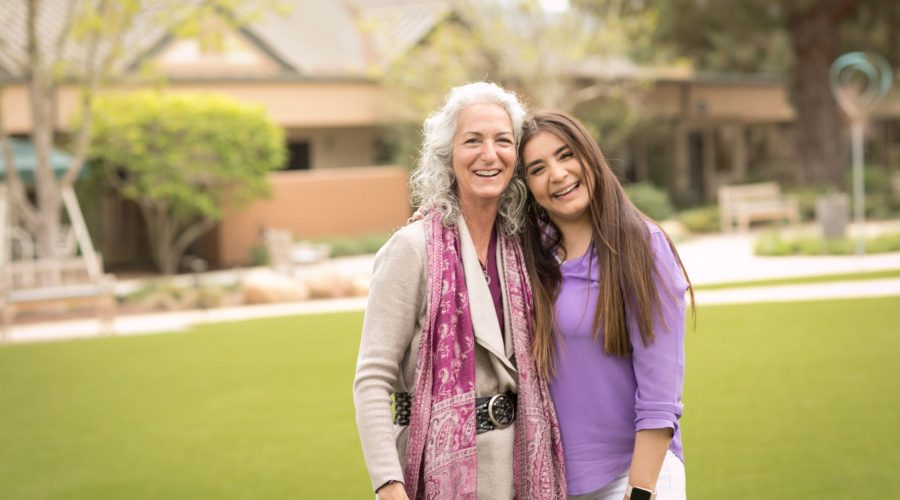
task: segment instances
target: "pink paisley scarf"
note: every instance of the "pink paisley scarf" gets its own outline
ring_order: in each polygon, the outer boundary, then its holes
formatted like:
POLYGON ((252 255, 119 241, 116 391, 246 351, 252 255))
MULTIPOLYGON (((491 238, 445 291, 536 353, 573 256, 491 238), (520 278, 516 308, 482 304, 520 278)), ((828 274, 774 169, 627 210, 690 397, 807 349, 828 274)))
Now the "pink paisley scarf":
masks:
MULTIPOLYGON (((426 322, 421 337, 417 361, 415 387, 404 474, 407 495, 412 499, 476 499, 477 476, 475 405, 475 340, 461 255, 458 229, 444 227, 441 212, 431 211, 424 219, 428 260, 428 289, 426 322)), ((564 499, 566 495, 561 442, 556 418, 545 381, 539 378, 531 353, 532 298, 521 248, 516 238, 502 236, 500 243, 509 304, 511 329, 518 371, 518 397, 514 444, 514 483, 517 500, 564 499)))

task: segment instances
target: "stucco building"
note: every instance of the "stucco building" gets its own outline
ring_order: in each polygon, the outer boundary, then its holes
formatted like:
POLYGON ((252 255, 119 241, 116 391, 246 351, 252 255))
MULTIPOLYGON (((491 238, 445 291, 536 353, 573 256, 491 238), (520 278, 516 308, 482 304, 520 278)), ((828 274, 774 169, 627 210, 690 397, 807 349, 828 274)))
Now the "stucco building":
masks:
MULTIPOLYGON (((103 90, 108 93, 141 86, 164 79, 167 92, 215 92, 264 107, 270 117, 284 128, 290 158, 283 171, 271 174, 273 197, 229 216, 195 249, 216 266, 245 265, 263 227, 285 228, 304 238, 387 230, 404 222, 410 210, 405 169, 387 164, 386 144, 390 99, 379 75, 391 62, 417 44, 427 43, 428 35, 442 22, 459 22, 448 1, 352 0, 339 1, 289 0, 287 11, 266 13, 239 27, 211 17, 206 28, 217 34, 212 44, 208 39, 173 37, 171 30, 145 19, 123 42, 123 56, 116 69, 119 83, 103 90)), ((623 150, 622 174, 634 181, 650 180, 669 189, 675 199, 690 203, 713 202, 717 186, 757 178, 776 178, 790 170, 792 162, 790 131, 794 115, 783 83, 777 80, 743 76, 701 75, 685 72, 650 75, 643 109, 667 127, 662 137, 634 136, 623 150)), ((146 259, 146 242, 137 208, 115 196, 107 196, 92 212, 95 237, 109 265, 132 264, 146 259)), ((24 28, 0 31, 0 96, 6 133, 25 136, 31 127, 24 67, 18 63, 24 53, 24 28)), ((57 95, 56 128, 64 135, 77 111, 78 88, 62 84, 57 95)), ((39 20, 42 31, 50 36, 62 26, 60 2, 48 0, 39 20)), ((9 26, 24 26, 24 1, 0 2, 0 19, 9 26)), ((900 99, 895 95, 876 114, 882 119, 900 116, 900 99)), ((881 152, 886 161, 898 162, 897 136, 881 152)), ((588 83, 606 77, 586 68, 572 77, 588 83)), ((900 136, 900 129, 889 120, 877 133, 900 136)))

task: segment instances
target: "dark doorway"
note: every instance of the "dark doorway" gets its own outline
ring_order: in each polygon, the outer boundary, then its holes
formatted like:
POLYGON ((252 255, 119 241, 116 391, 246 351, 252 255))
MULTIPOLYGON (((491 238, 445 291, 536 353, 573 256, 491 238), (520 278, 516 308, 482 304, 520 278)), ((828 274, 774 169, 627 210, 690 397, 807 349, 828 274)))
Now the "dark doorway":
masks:
POLYGON ((311 168, 311 154, 309 142, 303 141, 298 141, 296 142, 289 142, 287 146, 288 152, 288 160, 284 170, 307 170, 311 168))
POLYGON ((690 184, 688 190, 689 198, 692 203, 698 203, 706 199, 705 192, 703 169, 704 156, 706 144, 705 143, 703 131, 691 131, 688 136, 689 167, 690 171, 690 184))

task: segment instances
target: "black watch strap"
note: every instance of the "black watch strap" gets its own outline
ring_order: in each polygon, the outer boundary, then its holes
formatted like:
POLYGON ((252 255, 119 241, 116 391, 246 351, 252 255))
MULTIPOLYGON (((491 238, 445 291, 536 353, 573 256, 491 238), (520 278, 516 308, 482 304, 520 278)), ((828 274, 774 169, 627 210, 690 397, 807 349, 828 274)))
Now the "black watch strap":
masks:
POLYGON ((626 493, 630 500, 655 500, 655 492, 638 487, 628 485, 626 493))

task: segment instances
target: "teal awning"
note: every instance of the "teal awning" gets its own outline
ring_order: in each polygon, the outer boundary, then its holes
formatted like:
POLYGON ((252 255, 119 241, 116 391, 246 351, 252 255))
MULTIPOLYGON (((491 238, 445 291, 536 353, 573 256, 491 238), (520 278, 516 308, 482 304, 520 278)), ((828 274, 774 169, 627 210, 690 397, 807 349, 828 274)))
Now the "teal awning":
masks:
MULTIPOLYGON (((34 182, 34 173, 36 169, 37 161, 33 145, 30 141, 14 138, 10 138, 11 145, 14 159, 14 164, 21 179, 26 183, 30 184, 34 182)), ((63 151, 53 147, 50 157, 50 163, 56 177, 62 177, 68 168, 72 157, 63 151)), ((4 156, 0 153, 0 180, 6 180, 6 168, 4 156)), ((88 165, 86 163, 79 176, 83 176, 87 169, 88 165)))

